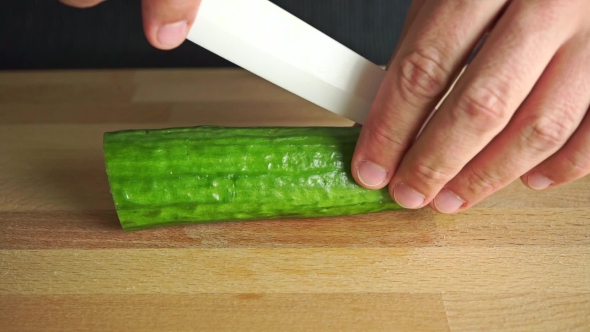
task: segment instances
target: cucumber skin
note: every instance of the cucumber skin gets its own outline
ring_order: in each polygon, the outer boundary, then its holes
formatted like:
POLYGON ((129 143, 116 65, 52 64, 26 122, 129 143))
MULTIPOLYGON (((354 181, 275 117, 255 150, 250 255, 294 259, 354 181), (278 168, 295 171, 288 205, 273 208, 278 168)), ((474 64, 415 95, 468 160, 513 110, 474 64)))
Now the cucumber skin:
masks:
POLYGON ((124 230, 131 231, 163 226, 224 221, 238 221, 268 219, 329 217, 361 214, 402 209, 392 199, 387 189, 369 190, 357 185, 350 173, 352 156, 361 128, 351 127, 233 127, 199 126, 195 127, 145 130, 127 130, 104 133, 103 148, 107 175, 117 214, 124 230))

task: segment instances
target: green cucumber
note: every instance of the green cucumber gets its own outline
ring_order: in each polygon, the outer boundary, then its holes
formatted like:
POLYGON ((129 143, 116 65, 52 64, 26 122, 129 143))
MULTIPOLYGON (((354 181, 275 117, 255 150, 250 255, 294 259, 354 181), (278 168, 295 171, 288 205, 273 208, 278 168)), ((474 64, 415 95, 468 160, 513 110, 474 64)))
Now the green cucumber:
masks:
POLYGON ((105 133, 103 142, 106 171, 117 214, 124 230, 138 230, 161 226, 211 222, 290 218, 307 218, 351 215, 401 209, 392 199, 386 188, 379 190, 368 190, 358 185, 351 176, 351 160, 360 131, 357 127, 234 127, 200 126, 199 127, 144 130, 125 130, 105 133))

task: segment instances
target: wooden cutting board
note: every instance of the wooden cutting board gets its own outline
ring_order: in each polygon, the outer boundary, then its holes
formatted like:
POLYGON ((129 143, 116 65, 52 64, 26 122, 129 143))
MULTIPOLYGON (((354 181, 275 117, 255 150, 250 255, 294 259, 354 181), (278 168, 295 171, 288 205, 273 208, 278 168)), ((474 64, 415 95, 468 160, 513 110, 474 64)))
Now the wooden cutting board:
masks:
POLYGON ((133 71, 0 73, 0 319, 4 331, 195 331, 313 331, 590 331, 590 178, 545 192, 533 192, 517 182, 464 213, 452 216, 437 214, 427 209, 338 218, 225 223, 166 228, 130 233, 122 232, 114 211, 104 171, 101 147, 102 133, 109 130, 209 124, 226 125, 348 125, 352 124, 241 70, 173 70, 165 71, 133 71))

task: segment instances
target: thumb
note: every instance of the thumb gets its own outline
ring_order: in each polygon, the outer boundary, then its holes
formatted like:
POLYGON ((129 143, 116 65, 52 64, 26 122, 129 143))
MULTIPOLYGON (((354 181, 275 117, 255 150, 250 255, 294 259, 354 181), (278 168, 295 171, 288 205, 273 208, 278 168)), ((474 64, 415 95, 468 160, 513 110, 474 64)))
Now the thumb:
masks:
POLYGON ((105 1, 106 0, 60 0, 60 2, 66 5, 73 7, 82 8, 86 8, 93 7, 105 1))
POLYGON ((187 34, 195 19, 200 2, 200 0, 143 0, 142 5, 144 30, 147 38, 150 44, 159 49, 167 50, 175 48, 184 42, 187 34))

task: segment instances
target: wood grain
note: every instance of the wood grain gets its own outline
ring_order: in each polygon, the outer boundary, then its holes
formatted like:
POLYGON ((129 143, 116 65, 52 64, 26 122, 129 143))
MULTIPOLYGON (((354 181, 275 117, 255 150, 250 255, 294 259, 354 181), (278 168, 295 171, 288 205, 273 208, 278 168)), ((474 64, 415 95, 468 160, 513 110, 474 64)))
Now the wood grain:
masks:
POLYGON ((500 294, 452 292, 443 294, 444 302, 450 325, 457 331, 470 331, 477 327, 482 327, 486 330, 503 331, 537 331, 541 330, 556 331, 587 331, 590 323, 590 293, 568 293, 550 292, 528 293, 513 292, 500 294), (510 314, 501 314, 505 312, 510 312, 510 314))
POLYGON ((97 295, 8 296, 5 300, 16 304, 10 311, 0 309, 0 321, 20 331, 28 330, 59 331, 72 329, 90 331, 188 331, 203 330, 226 331, 388 331, 448 331, 441 294, 365 294, 361 293, 331 294, 262 294, 256 293, 226 294, 215 294, 145 295, 97 295), (24 319, 32 312, 37 312, 33 319, 24 319))
POLYGON ((327 293, 351 291, 373 293, 406 292, 469 292, 504 293, 513 290, 521 291, 590 292, 590 249, 541 247, 525 248, 460 248, 423 248, 419 249, 397 248, 261 248, 178 249, 40 250, 5 250, 0 253, 0 261, 12 263, 2 266, 3 273, 0 294, 44 295, 49 294, 128 294, 238 293, 245 292, 262 293, 327 293))
POLYGON ((114 212, 104 169, 101 146, 104 131, 135 128, 155 128, 209 124, 236 126, 267 125, 323 125, 346 126, 352 124, 242 70, 208 70, 91 71, 0 73, 0 304, 0 320, 5 331, 185 331, 190 330, 247 331, 590 331, 590 178, 544 192, 531 191, 517 181, 464 213, 444 216, 430 210, 385 212, 352 217, 217 223, 164 228, 129 233, 122 231, 114 212))

